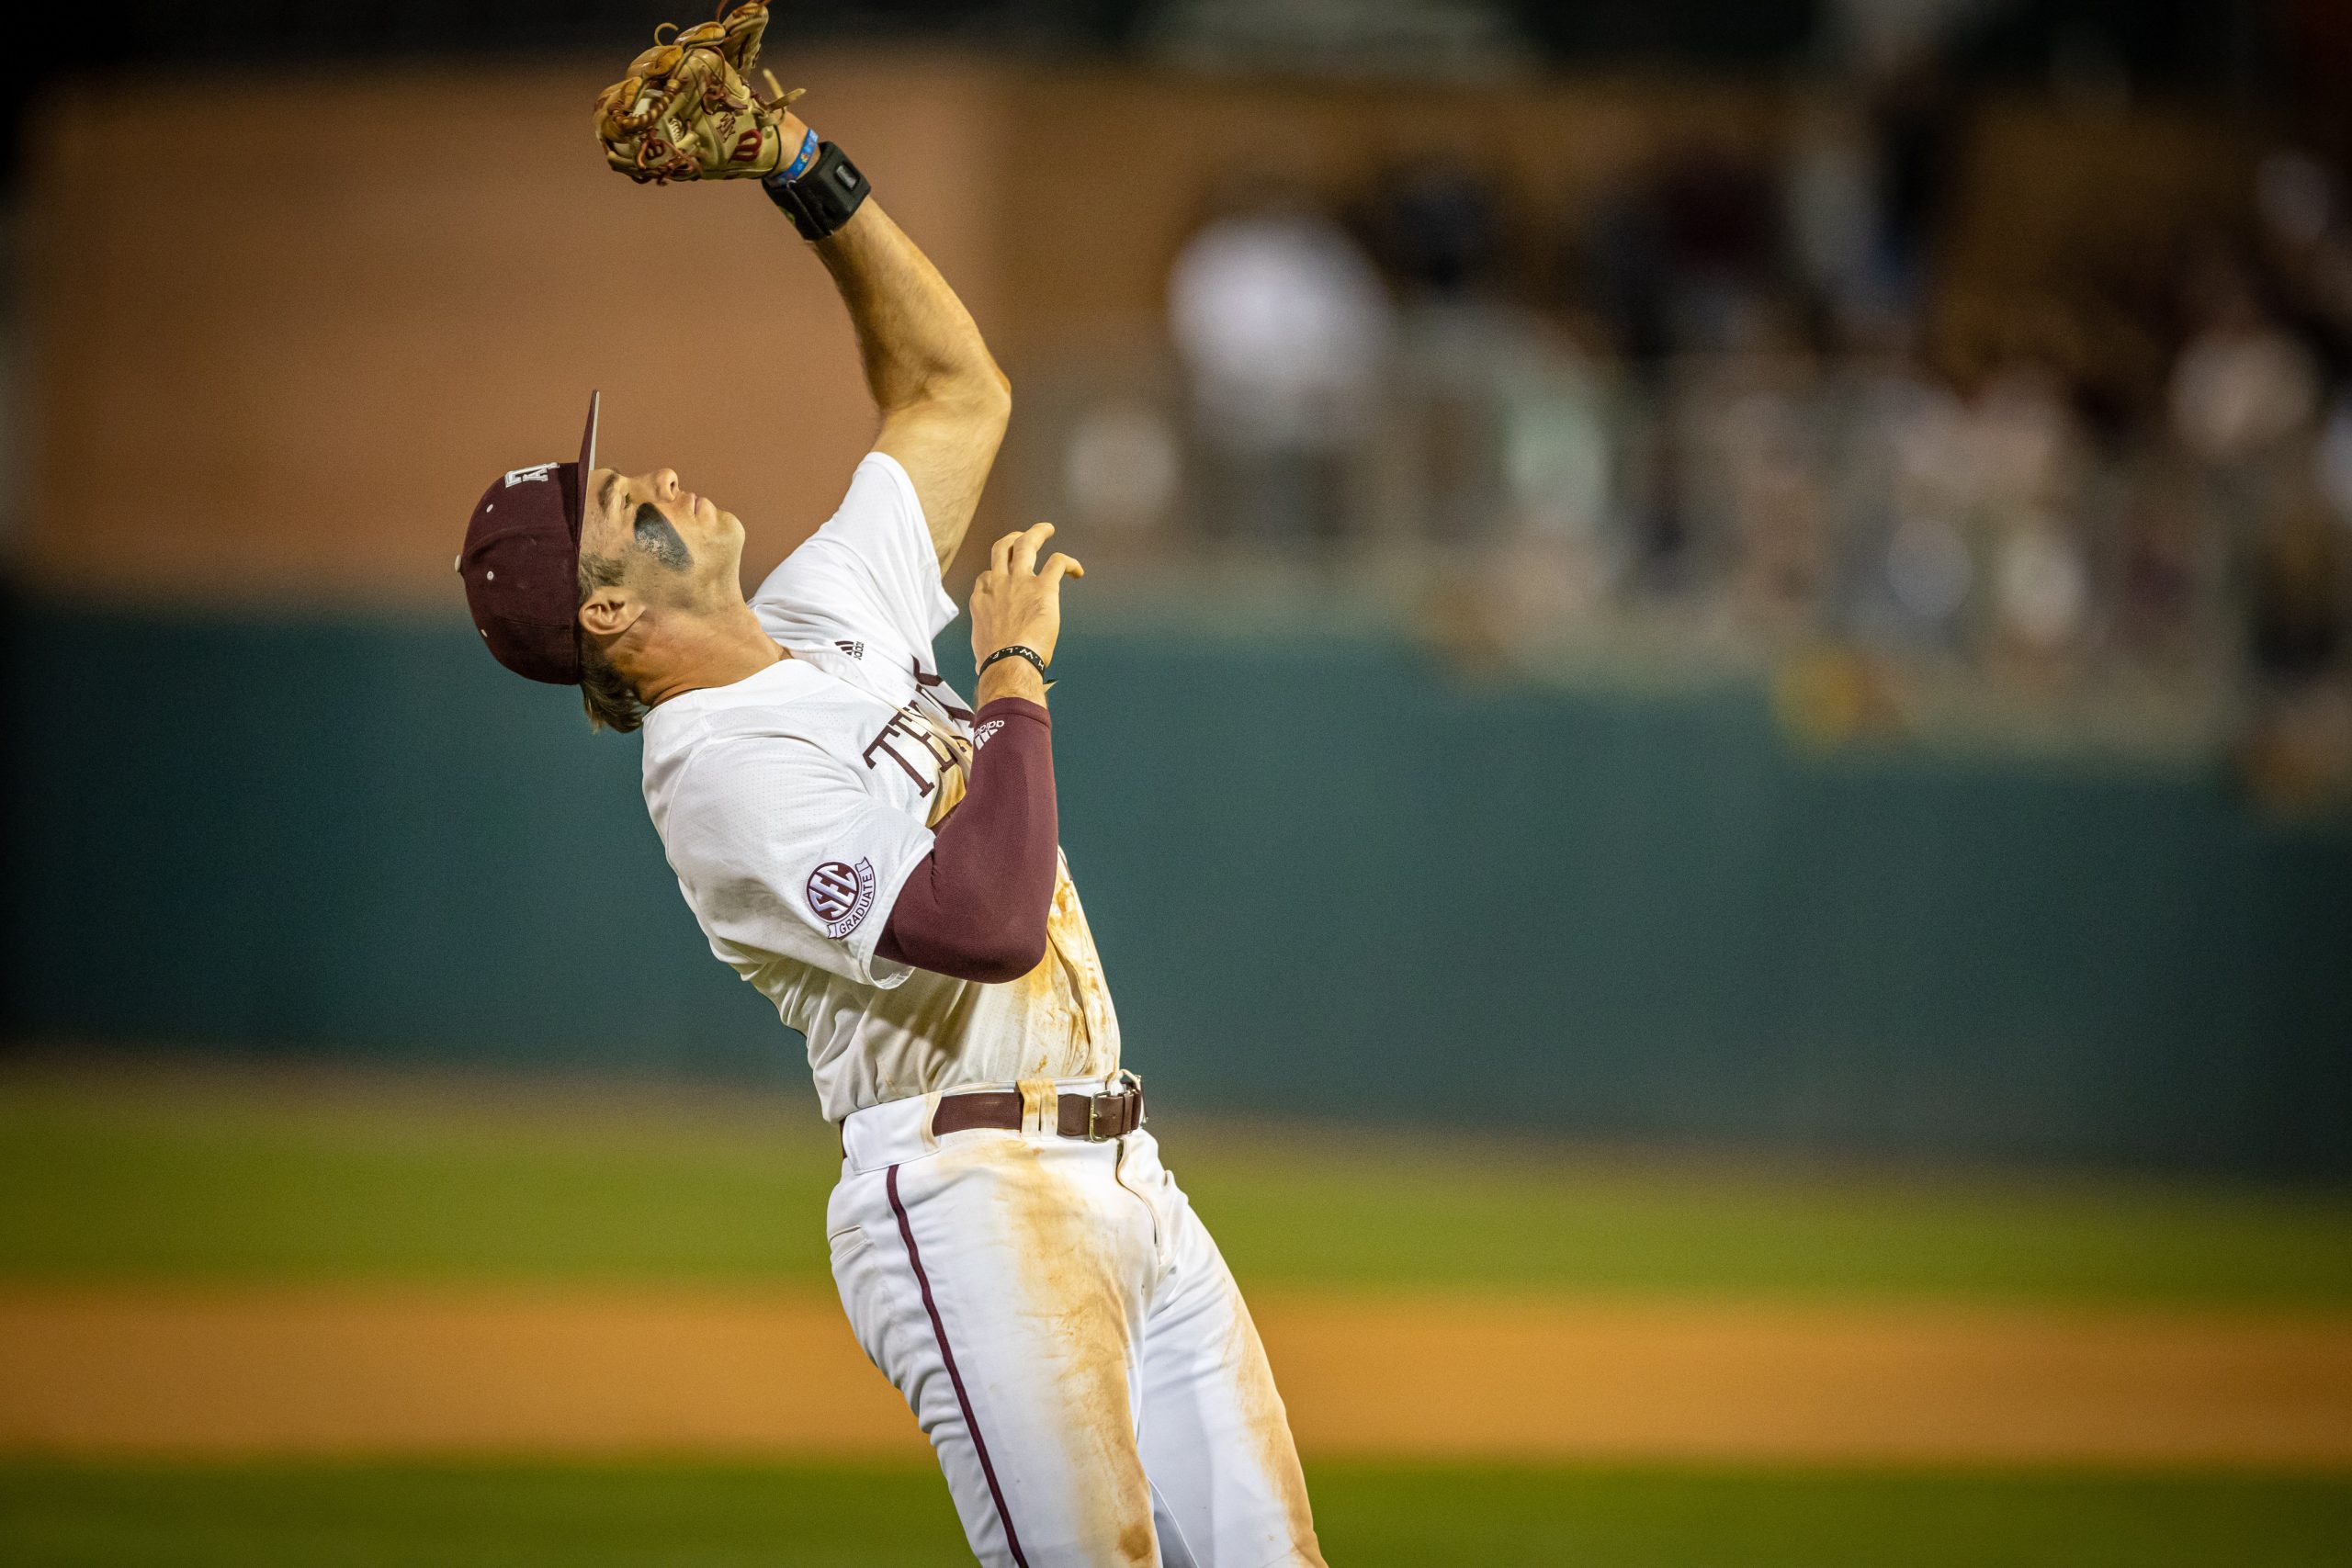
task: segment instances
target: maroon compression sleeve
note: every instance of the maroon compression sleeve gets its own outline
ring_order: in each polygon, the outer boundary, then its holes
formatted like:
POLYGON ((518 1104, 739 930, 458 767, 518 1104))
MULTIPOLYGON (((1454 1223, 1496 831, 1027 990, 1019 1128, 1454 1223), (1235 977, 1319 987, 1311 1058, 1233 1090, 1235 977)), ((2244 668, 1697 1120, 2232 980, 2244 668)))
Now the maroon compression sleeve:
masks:
POLYGON ((1048 919, 1057 869, 1057 816, 1052 766, 1050 720, 1043 705, 1007 696, 985 705, 974 717, 975 748, 965 796, 937 827, 933 849, 909 875, 892 908, 876 950, 884 958, 969 981, 993 984, 1017 979, 1036 966, 1046 952, 1048 919))

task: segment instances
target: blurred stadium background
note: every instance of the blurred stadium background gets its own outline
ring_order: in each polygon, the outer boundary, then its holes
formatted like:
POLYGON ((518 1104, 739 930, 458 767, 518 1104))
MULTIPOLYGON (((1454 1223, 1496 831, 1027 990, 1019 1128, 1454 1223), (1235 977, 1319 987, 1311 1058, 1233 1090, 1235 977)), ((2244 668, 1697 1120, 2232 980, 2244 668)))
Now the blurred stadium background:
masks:
MULTIPOLYGON (((2352 4, 2231 0, 862 0, 778 13, 764 53, 970 302, 1016 386, 1015 428, 976 534, 1047 515, 1087 562, 1056 693, 1066 833, 1164 1143, 1252 1295, 1290 1401, 1336 1564, 2327 1564, 2352 1561, 2352 4), (1305 1135, 1252 1119, 1267 1085, 1313 1086, 1327 1123, 1305 1135)), ((825 514, 870 432, 848 330, 820 274, 746 193, 634 188, 594 156, 587 105, 670 12, 616 0, 297 8, 198 1, 112 9, 92 48, 33 59, 0 155, 0 596, 17 718, 0 731, 0 1562, 37 1563, 929 1563, 960 1560, 952 1517, 910 1422, 839 1325, 817 1241, 831 1154, 792 1036, 705 952, 636 797, 636 750, 480 657, 447 563, 481 475, 560 450, 584 389, 601 385, 615 461, 673 465, 746 517, 761 572, 825 514)))

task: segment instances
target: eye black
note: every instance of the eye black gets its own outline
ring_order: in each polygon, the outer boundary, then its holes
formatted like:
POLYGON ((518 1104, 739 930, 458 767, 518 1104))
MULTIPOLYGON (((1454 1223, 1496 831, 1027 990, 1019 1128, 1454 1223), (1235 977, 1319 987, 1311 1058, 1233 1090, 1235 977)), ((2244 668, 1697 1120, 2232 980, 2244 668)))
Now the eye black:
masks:
POLYGON ((684 543, 670 522, 654 504, 643 502, 636 513, 633 536, 637 546, 663 566, 674 570, 682 570, 691 564, 692 557, 684 543))

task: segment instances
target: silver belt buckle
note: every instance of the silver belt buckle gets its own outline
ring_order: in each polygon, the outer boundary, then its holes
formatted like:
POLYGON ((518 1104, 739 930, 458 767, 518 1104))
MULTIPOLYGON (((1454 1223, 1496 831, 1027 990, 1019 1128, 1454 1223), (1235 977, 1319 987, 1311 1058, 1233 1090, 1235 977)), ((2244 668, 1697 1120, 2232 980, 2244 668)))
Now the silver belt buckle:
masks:
POLYGON ((1086 1142, 1096 1143, 1114 1140, 1125 1134, 1122 1133, 1104 1133, 1100 1130, 1099 1121, 1105 1102, 1121 1106, 1131 1098, 1137 1105, 1134 1123, 1126 1132, 1139 1130, 1145 1123, 1142 1102, 1142 1088, 1139 1077, 1122 1067, 1115 1076, 1121 1086, 1117 1090, 1089 1096, 1086 1142))

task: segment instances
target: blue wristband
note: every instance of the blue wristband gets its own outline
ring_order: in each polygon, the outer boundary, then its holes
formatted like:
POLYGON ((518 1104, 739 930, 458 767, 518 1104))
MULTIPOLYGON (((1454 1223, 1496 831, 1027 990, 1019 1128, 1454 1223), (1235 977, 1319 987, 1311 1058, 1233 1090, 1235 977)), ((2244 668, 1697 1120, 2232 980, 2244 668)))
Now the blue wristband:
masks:
POLYGON ((820 147, 819 138, 813 129, 808 129, 797 154, 789 165, 770 177, 784 181, 799 178, 818 158, 820 147))

